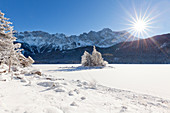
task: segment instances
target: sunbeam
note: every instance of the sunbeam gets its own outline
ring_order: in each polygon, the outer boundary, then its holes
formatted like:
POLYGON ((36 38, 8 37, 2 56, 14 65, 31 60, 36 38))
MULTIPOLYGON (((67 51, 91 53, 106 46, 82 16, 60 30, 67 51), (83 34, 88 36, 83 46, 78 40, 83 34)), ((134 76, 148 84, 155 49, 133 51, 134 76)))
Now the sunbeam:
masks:
POLYGON ((126 14, 127 12, 128 18, 126 18, 127 22, 125 25, 129 26, 126 28, 127 32, 128 32, 134 35, 134 37, 138 37, 139 39, 142 38, 149 37, 149 35, 147 34, 151 33, 154 28, 157 28, 155 27, 154 26, 155 21, 156 23, 156 19, 159 15, 160 17, 160 13, 155 14, 155 9, 150 7, 152 6, 148 4, 148 6, 144 9, 138 9, 137 11, 135 6, 133 6, 133 11, 131 12, 125 9, 126 14))

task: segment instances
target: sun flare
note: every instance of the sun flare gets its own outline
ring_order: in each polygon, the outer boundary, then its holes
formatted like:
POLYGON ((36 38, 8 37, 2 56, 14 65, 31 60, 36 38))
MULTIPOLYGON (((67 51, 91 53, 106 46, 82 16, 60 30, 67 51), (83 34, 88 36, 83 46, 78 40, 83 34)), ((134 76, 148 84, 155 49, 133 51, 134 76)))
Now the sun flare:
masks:
POLYGON ((140 38, 145 36, 143 35, 148 35, 148 32, 151 31, 152 25, 151 27, 152 21, 151 23, 151 18, 143 16, 138 16, 137 13, 135 17, 130 17, 133 19, 129 20, 130 24, 127 24, 131 27, 128 28, 128 31, 132 33, 134 36, 140 38))
POLYGON ((127 10, 127 13, 129 17, 130 18, 126 18, 126 19, 128 23, 125 25, 128 25, 128 28, 126 30, 132 34, 131 37, 128 38, 132 38, 133 36, 135 37, 142 38, 149 37, 149 33, 152 32, 153 32, 153 28, 155 28, 153 24, 155 23, 155 18, 158 18, 156 17, 160 15, 158 13, 157 15, 152 13, 155 12, 151 10, 149 11, 150 8, 149 7, 144 10, 137 11, 135 7, 134 10, 134 12, 128 12, 127 10))
POLYGON ((142 32, 146 29, 146 25, 147 23, 146 22, 142 20, 138 20, 136 23, 135 22, 133 26, 134 30, 136 30, 138 32, 142 32))

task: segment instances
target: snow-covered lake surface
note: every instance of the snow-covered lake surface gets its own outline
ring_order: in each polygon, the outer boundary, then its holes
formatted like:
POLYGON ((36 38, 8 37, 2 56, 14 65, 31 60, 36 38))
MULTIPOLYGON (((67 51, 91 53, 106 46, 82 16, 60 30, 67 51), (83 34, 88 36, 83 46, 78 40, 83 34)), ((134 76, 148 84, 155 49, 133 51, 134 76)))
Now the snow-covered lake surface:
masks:
POLYGON ((4 73, 0 74, 0 113, 170 113, 170 74, 169 65, 109 65, 106 67, 101 69, 101 67, 93 68, 84 68, 79 65, 71 64, 55 64, 57 65, 49 64, 34 64, 33 67, 22 69, 13 73, 14 75, 12 81, 9 73, 4 73), (41 74, 37 74, 32 72, 38 72, 39 69, 41 69, 41 74))
POLYGON ((37 64, 33 66, 40 69, 45 73, 58 76, 61 77, 73 79, 78 79, 82 80, 95 81, 98 83, 109 87, 121 89, 133 91, 141 93, 146 94, 152 95, 164 98, 170 99, 170 65, 151 65, 125 64, 109 64, 108 67, 101 69, 91 69, 81 68, 79 64, 55 64, 57 65, 51 64, 45 64, 41 65, 37 64))

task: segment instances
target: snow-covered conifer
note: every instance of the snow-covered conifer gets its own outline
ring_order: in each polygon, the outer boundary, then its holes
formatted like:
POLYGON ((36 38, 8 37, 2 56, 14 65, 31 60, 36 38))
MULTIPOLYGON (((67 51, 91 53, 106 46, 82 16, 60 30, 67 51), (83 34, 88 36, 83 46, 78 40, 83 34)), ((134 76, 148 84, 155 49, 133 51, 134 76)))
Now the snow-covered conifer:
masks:
POLYGON ((0 10, 0 62, 9 66, 9 73, 11 70, 11 66, 21 66, 21 62, 19 58, 20 58, 21 50, 22 49, 18 49, 21 47, 21 44, 18 43, 14 44, 14 41, 16 41, 16 37, 13 36, 13 26, 10 25, 12 24, 9 20, 9 19, 4 17, 4 12, 3 14, 0 10))

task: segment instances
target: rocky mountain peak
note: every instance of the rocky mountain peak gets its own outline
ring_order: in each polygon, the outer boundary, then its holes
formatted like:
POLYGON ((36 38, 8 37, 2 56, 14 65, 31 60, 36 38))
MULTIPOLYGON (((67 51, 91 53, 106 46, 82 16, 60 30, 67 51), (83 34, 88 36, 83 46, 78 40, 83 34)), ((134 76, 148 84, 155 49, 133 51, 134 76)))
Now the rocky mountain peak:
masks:
POLYGON ((51 34, 47 32, 41 31, 28 31, 15 33, 16 38, 17 36, 17 41, 21 43, 25 43, 29 45, 32 49, 33 46, 34 50, 33 48, 33 54, 36 47, 37 50, 35 51, 43 53, 41 52, 43 52, 45 48, 51 47, 51 49, 67 50, 74 49, 80 47, 92 46, 95 45, 95 46, 104 48, 109 47, 124 41, 128 41, 137 40, 137 38, 128 38, 130 35, 130 33, 126 33, 125 31, 115 32, 108 28, 105 28, 97 32, 95 31, 90 31, 89 33, 85 33, 81 34, 78 36, 75 35, 67 36, 66 35, 61 33, 51 34))

